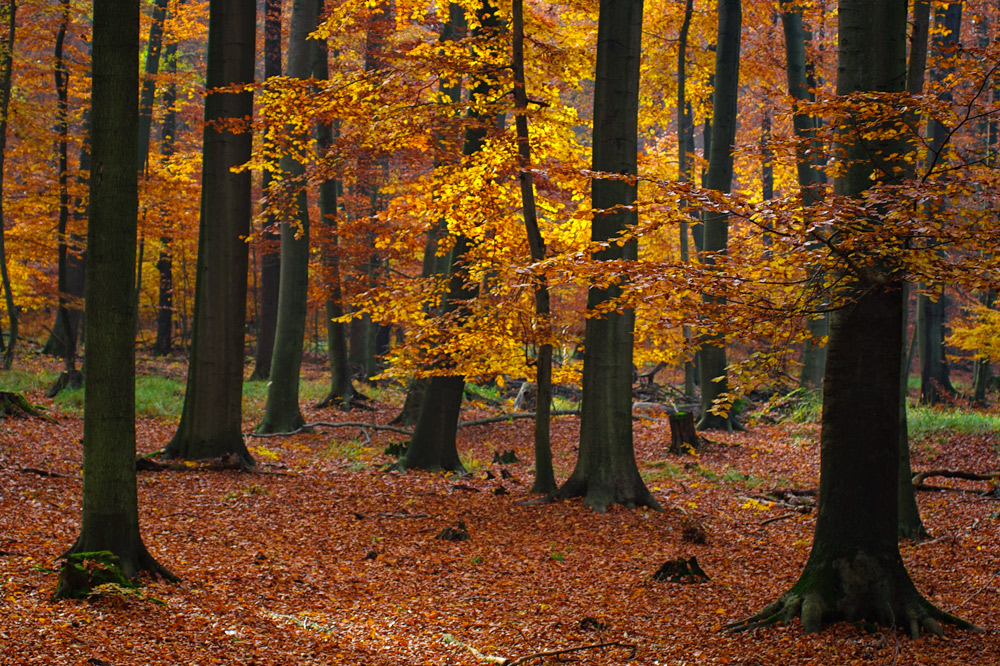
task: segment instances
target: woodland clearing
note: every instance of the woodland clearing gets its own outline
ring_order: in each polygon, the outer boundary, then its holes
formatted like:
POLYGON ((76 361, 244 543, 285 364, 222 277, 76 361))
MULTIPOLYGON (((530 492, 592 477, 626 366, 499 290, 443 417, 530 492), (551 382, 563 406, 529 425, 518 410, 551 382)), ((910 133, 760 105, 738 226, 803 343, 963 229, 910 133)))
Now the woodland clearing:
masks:
MULTIPOLYGON (((636 453, 643 476, 665 512, 615 507, 601 515, 574 501, 525 506, 532 476, 530 419, 460 429, 459 444, 468 476, 385 472, 387 446, 404 438, 391 432, 342 428, 248 441, 262 474, 203 468, 138 473, 142 535, 154 557, 183 579, 179 585, 153 581, 138 590, 110 590, 86 600, 51 601, 59 556, 79 533, 82 419, 55 406, 38 391, 27 395, 32 402, 50 407, 56 419, 0 419, 0 563, 3 609, 0 613, 0 664, 96 665, 185 664, 295 665, 312 664, 482 664, 490 656, 515 659, 540 652, 615 643, 526 663, 787 665, 796 664, 878 664, 996 666, 1000 653, 1000 546, 997 496, 984 481, 929 479, 943 489, 917 493, 930 541, 901 543, 901 554, 919 590, 933 603, 986 629, 983 635, 947 628, 945 640, 926 635, 915 642, 896 631, 841 624, 807 635, 798 623, 731 635, 722 626, 754 613, 795 582, 809 553, 815 514, 768 501, 770 491, 816 489, 819 475, 818 424, 756 424, 745 433, 715 434, 695 457, 668 454, 669 429, 664 421, 636 421, 636 453), (653 580, 653 575, 666 561, 694 557, 712 580, 693 584, 653 580), (454 542, 435 538, 462 520, 472 538, 454 542), (520 461, 496 464, 494 455, 513 450, 520 461)), ((913 470, 952 469, 984 473, 1000 468, 1000 436, 936 432, 913 440, 913 470)), ((303 409, 307 421, 367 421, 384 425, 398 410, 398 396, 386 391, 370 413, 303 409)), ((574 464, 579 424, 575 416, 552 421, 556 479, 564 479, 574 464)), ((137 422, 139 454, 156 451, 172 436, 177 423, 144 417, 137 422)), ((465 420, 496 414, 498 409, 471 404, 462 415, 465 420)))

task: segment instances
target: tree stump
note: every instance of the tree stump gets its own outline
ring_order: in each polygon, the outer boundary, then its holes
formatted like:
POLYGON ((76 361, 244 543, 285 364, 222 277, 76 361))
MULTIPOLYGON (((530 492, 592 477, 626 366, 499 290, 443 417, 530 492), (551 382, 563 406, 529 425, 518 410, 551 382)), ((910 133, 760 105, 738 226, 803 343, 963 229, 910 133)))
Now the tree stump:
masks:
POLYGON ((695 426, 694 415, 692 411, 679 411, 669 415, 669 421, 671 433, 671 441, 669 449, 671 453, 680 454, 690 454, 700 446, 700 440, 696 432, 695 426))

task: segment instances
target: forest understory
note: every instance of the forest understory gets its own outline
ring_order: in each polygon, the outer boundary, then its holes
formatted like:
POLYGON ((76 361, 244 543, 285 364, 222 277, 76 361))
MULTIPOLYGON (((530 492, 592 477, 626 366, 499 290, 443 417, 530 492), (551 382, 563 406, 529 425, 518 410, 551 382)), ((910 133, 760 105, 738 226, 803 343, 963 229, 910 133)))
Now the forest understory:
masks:
MULTIPOLYGON (((142 537, 155 558, 183 580, 178 585, 153 580, 141 589, 105 589, 89 599, 52 601, 58 558, 79 534, 82 418, 53 409, 54 419, 0 419, 0 568, 3 584, 0 617, 0 664, 124 666, 144 664, 230 664, 249 665, 361 664, 386 665, 511 663, 792 665, 837 664, 996 666, 1000 648, 1000 500, 994 482, 935 478, 924 481, 939 488, 917 492, 928 541, 900 543, 903 559, 918 589, 935 605, 985 628, 983 635, 947 627, 945 639, 925 635, 914 642, 898 631, 842 623, 808 635, 798 623, 729 635, 723 626, 756 613, 795 583, 809 552, 815 520, 809 492, 819 485, 818 424, 752 424, 746 433, 712 433, 696 456, 669 455, 670 429, 664 420, 636 421, 635 441, 640 470, 664 512, 614 508, 601 515, 574 501, 533 504, 530 419, 461 428, 458 440, 467 476, 387 472, 386 446, 406 440, 398 433, 350 428, 318 428, 313 433, 248 440, 260 471, 213 470, 204 465, 138 473, 142 537), (653 576, 666 562, 694 557, 709 579, 658 580, 653 576), (444 532, 458 533, 461 521, 469 535, 467 541, 438 538, 444 532), (513 450, 518 462, 493 462, 513 450)), ((1000 468, 1000 437, 938 433, 912 441, 914 472, 946 468, 984 474, 1000 468)), ((371 412, 303 409, 307 421, 389 423, 402 397, 385 390, 371 412)), ((579 420, 573 416, 553 419, 553 444, 557 480, 565 480, 575 462, 579 420)), ((144 418, 137 423, 139 454, 157 451, 171 438, 177 424, 144 418)), ((500 408, 468 403, 463 420, 495 415, 500 408)), ((27 395, 33 403, 53 407, 41 392, 27 395)))

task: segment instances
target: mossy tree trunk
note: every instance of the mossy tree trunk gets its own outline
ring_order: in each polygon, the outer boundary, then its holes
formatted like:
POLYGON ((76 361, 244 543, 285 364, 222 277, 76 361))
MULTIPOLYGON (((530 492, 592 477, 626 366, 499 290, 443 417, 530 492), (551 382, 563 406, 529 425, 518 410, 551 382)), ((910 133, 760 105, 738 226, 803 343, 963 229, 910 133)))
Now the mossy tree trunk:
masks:
POLYGON ((6 152, 9 102, 12 90, 13 56, 16 22, 16 3, 11 1, 4 4, 0 14, 0 19, 6 32, 5 38, 0 47, 0 100, 0 281, 4 294, 4 302, 7 313, 9 326, 9 335, 7 343, 4 347, 0 369, 6 370, 12 367, 18 336, 18 309, 15 303, 8 268, 5 241, 3 205, 4 176, 6 152))
POLYGON ((136 268, 136 237, 138 206, 138 174, 136 166, 138 119, 136 101, 138 97, 139 5, 131 0, 96 0, 94 4, 92 105, 93 111, 93 159, 101 168, 91 173, 86 296, 89 313, 85 369, 88 385, 84 400, 82 521, 80 535, 67 554, 77 552, 110 551, 119 558, 122 573, 128 578, 145 571, 176 578, 154 560, 142 542, 139 529, 135 458, 135 330, 136 312, 131 290, 121 288, 132 283, 136 268))
MULTIPOLYGON (((255 430, 259 433, 292 432, 305 423, 299 407, 299 383, 307 315, 310 220, 303 162, 295 156, 283 156, 279 162, 284 181, 294 188, 296 220, 281 223, 281 260, 277 322, 264 416, 255 430)), ((286 73, 289 78, 306 79, 312 77, 317 45, 309 36, 317 26, 318 0, 293 0, 286 73)))
MULTIPOLYGON (((852 275, 846 305, 832 315, 823 391, 820 492, 813 547, 803 572, 794 587, 756 616, 730 626, 736 631, 800 617, 807 632, 817 632, 825 621, 869 621, 906 630, 915 638, 922 628, 940 635, 942 622, 971 626, 933 606, 918 593, 906 570, 898 549, 899 436, 902 345, 903 290, 896 264, 885 255, 863 258, 866 271, 852 275)), ((897 92, 905 88, 906 3, 890 0, 841 0, 839 7, 838 96, 863 91, 897 92)), ((872 185, 875 164, 902 148, 898 139, 863 140, 847 131, 839 137, 839 147, 849 165, 835 184, 838 195, 856 196, 872 185)))
MULTIPOLYGON (((583 497, 585 503, 600 512, 612 504, 659 507, 640 475, 635 458, 631 414, 634 311, 624 310, 587 318, 585 328, 579 457, 573 472, 557 492, 558 498, 583 497)), ((642 0, 601 0, 599 14, 594 103, 593 170, 621 175, 625 178, 605 179, 595 178, 592 185, 593 220, 591 237, 594 242, 612 240, 639 220, 635 205, 638 187, 632 178, 637 174, 639 73, 643 6, 642 0)), ((638 247, 634 240, 622 245, 613 242, 594 256, 599 260, 636 260, 638 247)), ((619 285, 607 288, 589 287, 587 308, 591 311, 621 294, 619 285)))
MULTIPOLYGON (((733 173, 733 152, 737 123, 737 107, 742 16, 740 0, 720 0, 718 4, 718 37, 713 92, 713 116, 708 170, 704 187, 726 193, 730 192, 733 173)), ((735 421, 730 410, 724 414, 713 412, 717 401, 728 391, 727 370, 727 352, 724 338, 712 337, 703 341, 700 351, 701 416, 697 426, 703 430, 733 429, 735 421)), ((728 242, 728 219, 724 213, 710 212, 703 215, 701 261, 710 266, 716 263, 716 255, 725 253, 728 242)))
MULTIPOLYGON (((251 213, 251 184, 249 172, 233 173, 231 168, 245 164, 251 157, 252 132, 221 129, 218 123, 251 117, 252 111, 252 92, 213 93, 206 96, 200 221, 191 352, 184 404, 178 430, 165 449, 165 456, 196 460, 236 453, 245 464, 254 464, 242 436, 242 392, 248 260, 247 238, 251 213)), ((210 89, 253 82, 254 72, 255 36, 255 5, 241 0, 211 0, 209 7, 208 64, 206 85, 210 89)))

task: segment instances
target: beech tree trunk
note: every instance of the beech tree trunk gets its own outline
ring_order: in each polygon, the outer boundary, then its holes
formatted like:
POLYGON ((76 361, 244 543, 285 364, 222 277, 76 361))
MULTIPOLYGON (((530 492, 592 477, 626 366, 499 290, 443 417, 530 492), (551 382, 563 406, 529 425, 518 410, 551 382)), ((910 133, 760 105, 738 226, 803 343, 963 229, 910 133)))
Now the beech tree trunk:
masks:
MULTIPOLYGON (((812 90, 815 84, 810 79, 806 56, 806 46, 812 35, 804 28, 801 8, 788 0, 783 0, 781 4, 781 17, 783 28, 786 56, 786 75, 789 92, 797 104, 814 101, 812 90)), ((819 125, 819 119, 796 106, 793 116, 793 126, 799 142, 797 149, 797 173, 803 209, 807 213, 823 197, 826 178, 822 170, 817 167, 816 132, 819 125)), ((828 334, 828 320, 825 313, 818 313, 806 319, 806 328, 810 335, 803 348, 802 367, 800 374, 800 385, 811 388, 819 388, 822 382, 825 362, 825 346, 819 343, 828 334)))
POLYGON ((18 338, 18 311, 15 303, 8 269, 5 240, 2 193, 4 189, 4 172, 6 152, 9 100, 11 96, 13 63, 13 52, 16 23, 16 0, 9 0, 0 11, 0 19, 4 24, 7 33, 0 52, 0 280, 4 294, 4 302, 7 313, 9 326, 9 337, 4 349, 0 369, 6 370, 11 369, 18 338))
MULTIPOLYGON (((903 288, 894 263, 884 255, 867 260, 868 271, 851 276, 848 304, 832 315, 824 383, 821 434, 821 475, 817 519, 812 550, 800 579, 788 592, 753 618, 730 626, 734 630, 747 629, 800 616, 806 631, 817 632, 825 621, 868 621, 904 629, 916 638, 922 628, 940 635, 942 622, 971 626, 934 607, 919 594, 910 579, 898 550, 899 401, 902 358, 903 288)), ((906 3, 890 0, 841 0, 839 6, 839 52, 837 94, 844 95, 861 91, 901 92, 905 84, 906 3)), ((845 129, 838 141, 848 165, 835 185, 838 194, 856 196, 872 185, 874 165, 902 148, 898 139, 864 139, 845 129)), ((878 211, 872 211, 870 224, 877 224, 878 211)))
MULTIPOLYGON (((457 451, 456 437, 458 420, 464 395, 465 378, 460 375, 434 375, 427 380, 426 391, 421 401, 415 428, 406 452, 396 465, 401 469, 416 468, 431 470, 461 471, 463 467, 457 451)), ((464 259, 471 246, 471 240, 463 234, 458 233, 449 258, 449 282, 442 309, 444 314, 457 313, 460 317, 465 302, 475 297, 479 290, 469 282, 464 259)), ((491 115, 473 111, 469 115, 470 127, 466 130, 462 153, 468 157, 480 151, 485 143, 487 128, 491 115)), ((495 7, 485 0, 479 9, 480 28, 473 31, 474 36, 489 34, 495 35, 502 24, 495 7)), ((470 93, 474 99, 488 99, 496 92, 488 82, 478 81, 472 87, 470 93)))
POLYGON ((91 172, 86 299, 89 312, 85 369, 88 387, 84 399, 82 522, 79 537, 67 553, 108 550, 118 556, 123 574, 129 578, 144 570, 176 580, 172 574, 155 561, 144 546, 139 529, 135 458, 135 309, 131 291, 121 287, 132 284, 136 268, 136 238, 138 206, 137 151, 138 115, 136 101, 138 97, 139 5, 132 0, 95 0, 93 30, 92 147, 94 162, 102 167, 91 172))
MULTIPOLYGON (((245 464, 254 464, 242 438, 242 392, 248 261, 247 238, 251 213, 251 185, 249 172, 233 173, 230 168, 245 164, 251 157, 252 133, 219 128, 219 121, 248 118, 252 113, 252 92, 246 91, 235 93, 212 93, 206 97, 200 222, 191 351, 184 404, 178 430, 164 451, 167 457, 202 459, 236 453, 245 464)), ((251 83, 254 75, 255 31, 255 5, 241 0, 211 0, 209 8, 208 68, 206 86, 210 88, 251 83)))
MULTIPOLYGON (((631 415, 634 324, 634 311, 626 310, 586 319, 585 332, 579 456, 574 470, 556 494, 560 498, 583 496, 585 504, 602 513, 610 505, 659 507, 640 475, 635 458, 631 415)), ((601 0, 599 14, 593 124, 593 170, 629 176, 637 175, 639 74, 643 7, 642 0, 601 0)), ((593 215, 591 240, 607 242, 638 221, 636 208, 637 183, 626 178, 608 179, 594 178, 592 186, 593 215)), ((600 260, 637 259, 637 245, 634 240, 624 244, 612 243, 594 256, 600 260)), ((590 287, 588 294, 588 310, 592 310, 622 293, 618 285, 607 288, 590 287)))
MULTIPOLYGON (((264 415, 255 432, 262 433, 290 432, 299 429, 305 422, 298 404, 299 382, 307 315, 308 277, 310 224, 306 187, 302 181, 305 171, 305 165, 294 156, 282 156, 280 163, 283 180, 294 188, 296 221, 281 223, 281 261, 277 325, 264 415)), ((308 36, 316 29, 318 13, 318 0, 293 0, 288 53, 287 72, 288 78, 307 79, 312 76, 317 43, 308 36)))
MULTIPOLYGON (((693 12, 693 0, 685 0, 684 13, 678 39, 677 76, 678 178, 678 182, 689 183, 692 179, 692 165, 694 149, 694 131, 691 108, 686 96, 687 70, 687 54, 688 40, 693 12)), ((696 375, 696 365, 692 358, 684 361, 684 394, 689 398, 695 397, 696 375)), ((690 232, 688 219, 682 219, 679 228, 679 249, 681 262, 686 263, 690 261, 689 237, 690 232)), ((692 337, 690 327, 684 324, 682 334, 689 350, 692 337)))
MULTIPOLYGON (((272 229, 279 221, 269 216, 261 233, 259 281, 259 307, 255 359, 255 365, 250 379, 267 380, 270 373, 277 319, 281 260, 280 247, 280 234, 272 229)), ((282 0, 265 0, 264 35, 264 76, 266 80, 281 75, 282 11, 282 0)), ((272 181, 272 174, 266 170, 262 173, 262 190, 266 195, 272 181)))
MULTIPOLYGON (((742 15, 740 0, 720 0, 718 4, 718 37, 713 92, 713 121, 708 170, 705 180, 705 187, 726 193, 730 192, 733 172, 733 152, 737 123, 737 105, 742 15)), ((732 429, 735 421, 730 411, 725 414, 712 412, 716 401, 728 391, 727 370, 727 353, 724 339, 715 337, 704 340, 700 350, 701 417, 697 425, 701 430, 732 429)), ((728 219, 722 213, 706 213, 703 218, 702 263, 713 265, 717 254, 725 252, 728 242, 728 219)))
MULTIPOLYGON (((158 355, 167 355, 173 350, 173 274, 172 239, 168 234, 160 237, 160 247, 157 268, 159 279, 156 336, 153 352, 158 355)), ((161 129, 161 153, 166 159, 173 155, 176 130, 176 84, 172 81, 165 87, 163 95, 164 117, 161 129)), ((177 44, 172 42, 167 44, 164 50, 164 57, 169 73, 176 74, 177 44)))

